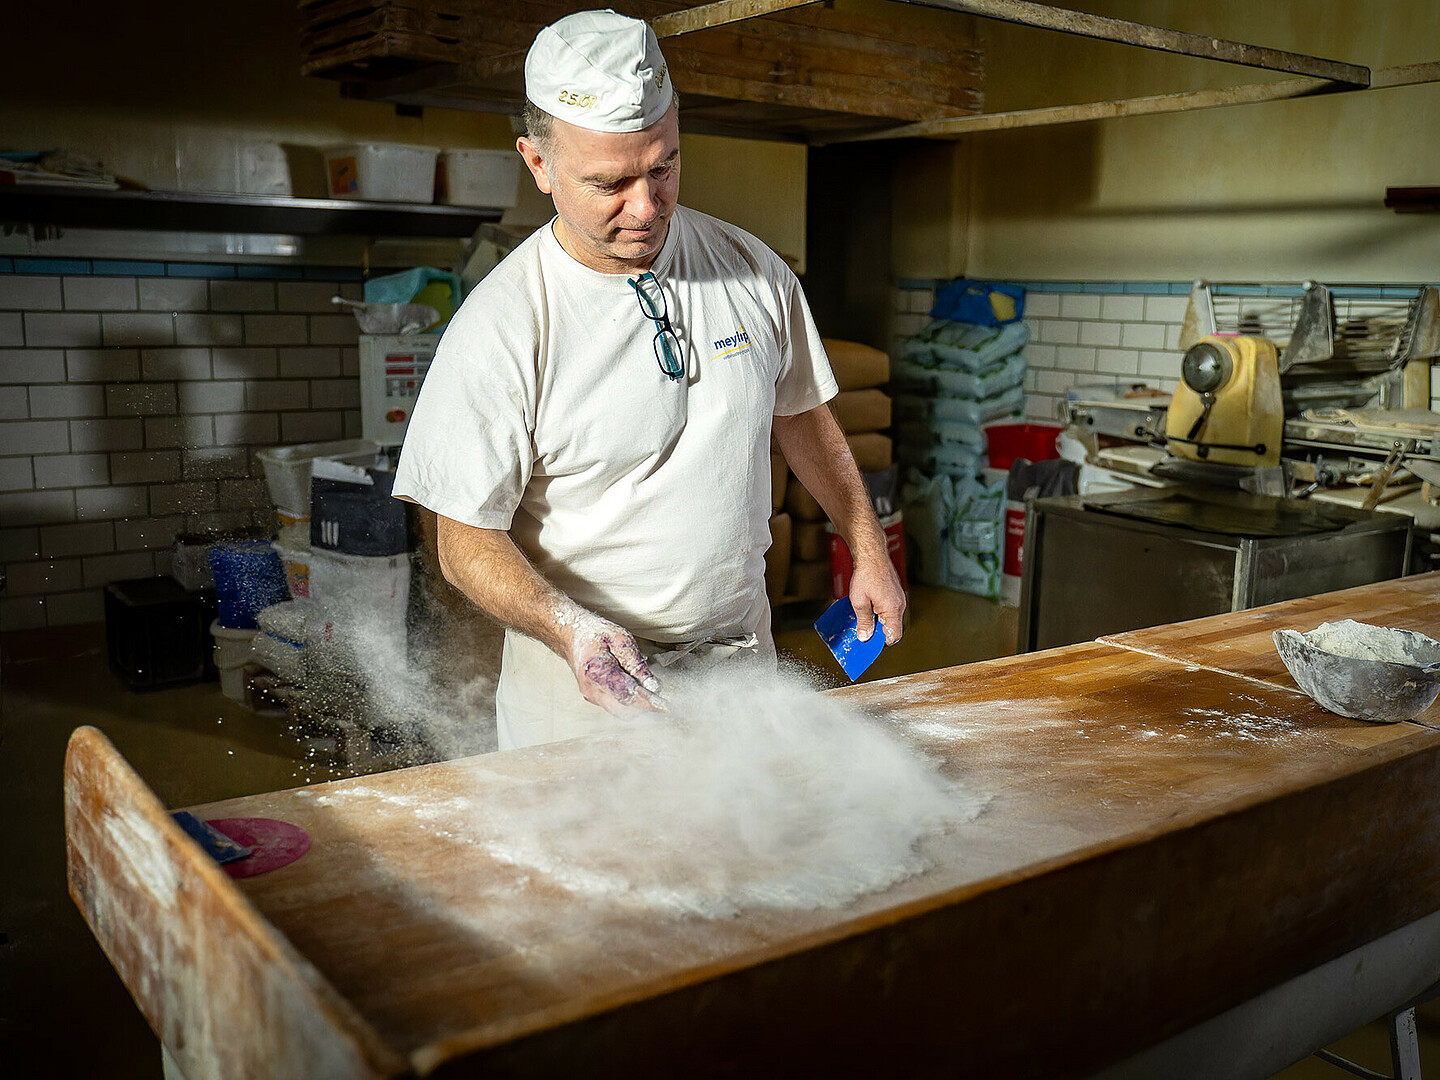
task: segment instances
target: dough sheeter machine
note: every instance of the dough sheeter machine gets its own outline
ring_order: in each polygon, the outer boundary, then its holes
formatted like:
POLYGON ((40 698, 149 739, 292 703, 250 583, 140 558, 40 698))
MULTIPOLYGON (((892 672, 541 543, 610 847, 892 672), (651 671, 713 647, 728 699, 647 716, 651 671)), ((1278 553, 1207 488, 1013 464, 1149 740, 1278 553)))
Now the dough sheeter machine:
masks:
POLYGON ((1021 650, 1045 648, 1111 633, 1383 580, 1424 566, 1434 547, 1427 534, 1440 520, 1418 481, 1440 477, 1440 414, 1429 411, 1429 362, 1440 353, 1440 291, 1432 287, 1328 286, 1313 282, 1289 290, 1198 282, 1193 290, 1181 333, 1180 381, 1171 397, 1068 403, 1069 430, 1086 443, 1091 461, 1140 485, 1130 490, 1036 500, 1027 521, 1019 628, 1021 650))

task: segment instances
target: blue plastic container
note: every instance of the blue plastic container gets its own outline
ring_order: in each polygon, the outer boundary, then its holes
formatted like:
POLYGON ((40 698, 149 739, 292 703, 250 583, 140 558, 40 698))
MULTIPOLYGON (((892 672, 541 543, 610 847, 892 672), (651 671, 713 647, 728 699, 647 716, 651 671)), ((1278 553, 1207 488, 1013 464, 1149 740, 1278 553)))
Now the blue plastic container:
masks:
POLYGON ((267 541, 215 544, 209 551, 209 559, 215 577, 220 626, 229 629, 257 629, 256 614, 265 607, 290 599, 284 568, 274 546, 267 541))

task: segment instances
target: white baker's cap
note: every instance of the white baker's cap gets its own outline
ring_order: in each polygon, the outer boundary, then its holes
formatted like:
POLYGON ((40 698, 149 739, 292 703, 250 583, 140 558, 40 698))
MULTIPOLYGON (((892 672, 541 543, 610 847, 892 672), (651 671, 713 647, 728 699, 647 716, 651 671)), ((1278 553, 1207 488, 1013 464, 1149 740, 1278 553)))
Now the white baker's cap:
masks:
POLYGON ((573 13, 540 30, 529 51, 524 66, 526 96, 533 105, 571 124, 600 132, 634 132, 648 127, 665 116, 673 96, 668 69, 653 30, 647 23, 606 9, 573 13))

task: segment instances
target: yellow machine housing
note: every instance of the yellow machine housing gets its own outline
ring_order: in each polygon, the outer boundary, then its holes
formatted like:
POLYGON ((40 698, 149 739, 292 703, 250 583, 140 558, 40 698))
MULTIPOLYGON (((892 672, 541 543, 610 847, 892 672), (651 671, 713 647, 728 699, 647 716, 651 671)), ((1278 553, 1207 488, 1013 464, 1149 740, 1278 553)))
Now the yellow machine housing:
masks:
POLYGON ((1182 377, 1169 406, 1166 424, 1167 448, 1172 456, 1211 463, 1244 466, 1274 466, 1279 464, 1284 417, 1276 346, 1266 338, 1242 336, 1214 335, 1203 338, 1187 351, 1182 362, 1182 377))

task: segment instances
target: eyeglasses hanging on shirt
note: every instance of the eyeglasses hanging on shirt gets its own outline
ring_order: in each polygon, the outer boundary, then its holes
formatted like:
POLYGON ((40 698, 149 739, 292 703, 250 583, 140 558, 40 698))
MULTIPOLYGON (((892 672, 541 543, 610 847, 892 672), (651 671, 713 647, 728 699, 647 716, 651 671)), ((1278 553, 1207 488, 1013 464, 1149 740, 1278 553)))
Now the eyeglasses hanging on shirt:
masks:
POLYGON ((635 289, 640 308, 644 316, 655 324, 657 330, 652 341, 652 346, 657 363, 664 374, 672 381, 680 381, 685 375, 682 347, 668 315, 668 304, 660 283, 653 272, 648 271, 636 278, 627 280, 629 285, 635 289))

